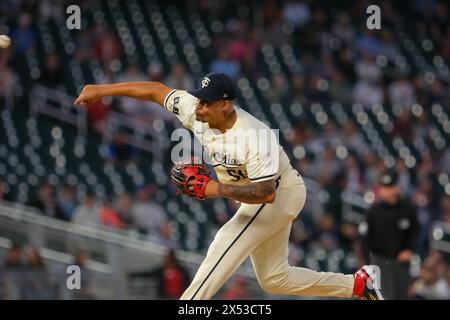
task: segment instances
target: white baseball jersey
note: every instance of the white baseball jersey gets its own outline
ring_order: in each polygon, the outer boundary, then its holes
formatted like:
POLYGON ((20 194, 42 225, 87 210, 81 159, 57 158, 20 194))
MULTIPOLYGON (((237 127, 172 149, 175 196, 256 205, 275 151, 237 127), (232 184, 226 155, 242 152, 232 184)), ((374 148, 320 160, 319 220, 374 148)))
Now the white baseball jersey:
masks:
POLYGON ((288 157, 278 142, 274 132, 265 124, 244 110, 236 106, 237 119, 232 128, 223 133, 217 130, 212 130, 207 123, 196 120, 195 111, 197 98, 191 95, 187 91, 174 89, 164 99, 164 107, 178 117, 184 127, 191 130, 198 139, 209 156, 219 181, 225 184, 246 184, 250 182, 259 182, 279 177, 285 171, 292 170, 288 157))

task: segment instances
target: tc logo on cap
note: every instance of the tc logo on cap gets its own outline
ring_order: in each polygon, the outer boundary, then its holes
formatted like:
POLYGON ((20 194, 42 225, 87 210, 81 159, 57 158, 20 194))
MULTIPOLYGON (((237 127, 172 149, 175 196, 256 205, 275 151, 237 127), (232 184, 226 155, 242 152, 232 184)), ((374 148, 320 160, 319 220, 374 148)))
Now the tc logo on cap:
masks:
POLYGON ((210 82, 210 79, 208 77, 204 77, 201 83, 202 87, 203 88, 208 86, 210 82))

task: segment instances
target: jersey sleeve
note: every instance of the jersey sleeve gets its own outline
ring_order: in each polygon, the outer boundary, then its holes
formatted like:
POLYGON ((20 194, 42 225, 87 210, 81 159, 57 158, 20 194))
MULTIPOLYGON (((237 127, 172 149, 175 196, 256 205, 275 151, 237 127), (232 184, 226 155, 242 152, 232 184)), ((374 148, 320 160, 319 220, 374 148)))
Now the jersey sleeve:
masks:
POLYGON ((259 182, 275 178, 279 170, 279 163, 280 147, 274 133, 268 128, 261 130, 256 130, 249 135, 247 135, 248 151, 246 167, 248 177, 251 182, 259 182))
POLYGON ((195 119, 195 106, 198 99, 191 95, 187 91, 175 89, 168 93, 164 100, 163 107, 173 114, 182 122, 183 126, 189 129, 192 129, 195 119))

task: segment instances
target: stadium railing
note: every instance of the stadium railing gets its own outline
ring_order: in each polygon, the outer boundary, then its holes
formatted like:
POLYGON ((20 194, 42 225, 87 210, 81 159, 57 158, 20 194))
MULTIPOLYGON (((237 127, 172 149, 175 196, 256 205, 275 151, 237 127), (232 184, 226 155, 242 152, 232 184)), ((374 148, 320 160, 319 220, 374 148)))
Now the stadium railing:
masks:
MULTIPOLYGON (((53 269, 58 276, 65 272, 64 266, 74 264, 73 254, 81 250, 87 252, 91 258, 85 268, 90 271, 95 281, 102 284, 95 287, 103 290, 98 298, 115 299, 124 299, 135 297, 131 289, 128 290, 130 284, 127 278, 127 274, 135 271, 150 270, 161 265, 167 250, 167 246, 142 238, 136 231, 125 231, 111 230, 106 228, 85 226, 67 222, 41 215, 31 208, 5 202, 0 204, 0 251, 9 249, 14 241, 29 243, 38 248, 41 256, 47 261, 58 266, 53 269)), ((182 264, 186 266, 192 275, 204 258, 202 254, 177 249, 177 257, 182 264)), ((245 264, 237 270, 236 274, 247 279, 251 288, 256 290, 255 294, 261 294, 252 269, 249 264, 245 264)), ((139 298, 147 298, 152 297, 152 293, 144 292, 139 298)), ((59 281, 58 286, 64 286, 67 275, 63 282, 59 281)), ((63 293, 70 298, 67 288, 63 293)))

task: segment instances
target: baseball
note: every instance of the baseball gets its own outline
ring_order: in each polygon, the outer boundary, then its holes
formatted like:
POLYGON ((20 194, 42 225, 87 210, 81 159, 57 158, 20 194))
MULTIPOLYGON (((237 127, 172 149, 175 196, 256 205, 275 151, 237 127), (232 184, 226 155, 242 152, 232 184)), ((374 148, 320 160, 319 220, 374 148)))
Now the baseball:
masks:
POLYGON ((9 47, 11 43, 11 39, 6 35, 0 35, 0 48, 5 49, 9 47))

